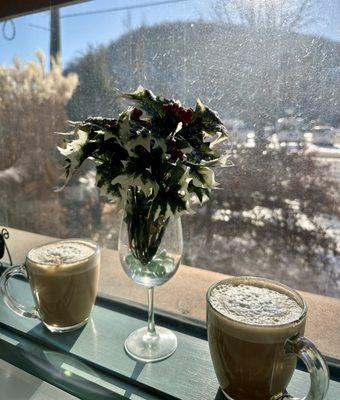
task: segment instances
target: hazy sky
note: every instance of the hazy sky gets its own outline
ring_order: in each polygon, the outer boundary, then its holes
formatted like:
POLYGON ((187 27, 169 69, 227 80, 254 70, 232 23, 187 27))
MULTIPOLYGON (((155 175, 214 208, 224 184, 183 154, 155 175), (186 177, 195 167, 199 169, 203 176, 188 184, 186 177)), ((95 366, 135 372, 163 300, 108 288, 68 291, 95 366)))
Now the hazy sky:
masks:
MULTIPOLYGON (((142 6, 152 3, 160 3, 167 0, 95 0, 61 8, 62 56, 64 65, 76 56, 85 52, 89 45, 106 44, 127 32, 128 26, 135 28, 143 24, 150 25, 167 21, 183 20, 194 21, 200 18, 208 20, 213 18, 212 6, 213 0, 178 0, 172 4, 160 4, 152 6, 142 6), (139 6, 129 11, 119 10, 91 15, 75 16, 70 16, 70 14, 104 10, 115 8, 122 8, 127 7, 139 6)), ((31 60, 34 56, 35 51, 40 48, 48 55, 49 49, 49 30, 50 16, 48 11, 12 19, 15 25, 15 38, 10 41, 5 39, 2 33, 3 23, 0 32, 0 64, 12 64, 13 57, 17 56, 24 60, 31 60)), ((318 23, 308 28, 308 32, 314 33, 340 41, 340 0, 315 0, 317 4, 317 15, 318 23)), ((13 25, 7 21, 4 32, 10 37, 13 32, 13 25)))

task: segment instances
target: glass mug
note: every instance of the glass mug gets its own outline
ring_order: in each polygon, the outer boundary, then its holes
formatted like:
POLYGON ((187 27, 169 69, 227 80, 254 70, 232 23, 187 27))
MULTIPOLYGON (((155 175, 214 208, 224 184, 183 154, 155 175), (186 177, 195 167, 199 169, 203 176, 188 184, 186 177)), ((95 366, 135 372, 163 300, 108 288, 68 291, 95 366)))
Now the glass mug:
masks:
POLYGON ((95 301, 98 285, 100 257, 100 248, 98 244, 88 239, 67 239, 50 243, 30 250, 23 265, 9 267, 3 274, 0 281, 0 287, 5 304, 18 315, 26 317, 39 319, 51 332, 67 332, 77 329, 86 324, 95 301), (17 275, 28 279, 36 307, 30 307, 20 304, 10 293, 8 284, 10 278, 17 275))
POLYGON ((230 400, 261 400, 298 399, 288 395, 286 389, 295 370, 298 357, 304 362, 311 377, 311 384, 309 392, 303 400, 321 400, 325 398, 329 383, 329 375, 327 366, 321 354, 311 342, 303 336, 305 327, 307 312, 307 305, 301 296, 294 290, 280 283, 266 279, 251 277, 236 277, 221 281, 210 287, 207 293, 207 329, 210 352, 216 375, 225 397, 230 400), (221 313, 214 308, 211 302, 211 294, 214 289, 224 285, 237 286, 241 284, 267 288, 283 294, 294 300, 301 308, 301 315, 293 321, 288 323, 268 325, 264 324, 253 324, 236 320, 221 313))

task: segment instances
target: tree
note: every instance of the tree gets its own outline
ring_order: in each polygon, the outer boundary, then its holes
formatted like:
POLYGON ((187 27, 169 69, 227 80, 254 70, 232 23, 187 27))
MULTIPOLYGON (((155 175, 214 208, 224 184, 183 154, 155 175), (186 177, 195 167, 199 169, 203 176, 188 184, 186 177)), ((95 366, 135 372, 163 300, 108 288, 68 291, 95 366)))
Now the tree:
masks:
MULTIPOLYGON (((339 218, 338 200, 332 193, 338 189, 336 179, 311 156, 304 152, 290 153, 285 147, 279 150, 268 147, 263 134, 266 124, 274 125, 289 106, 294 105, 294 115, 302 116, 306 122, 322 117, 326 108, 328 121, 333 124, 339 120, 338 89, 325 93, 324 71, 336 69, 340 61, 339 43, 327 39, 293 32, 259 29, 241 25, 195 21, 195 23, 180 22, 146 26, 129 32, 104 48, 106 76, 119 76, 119 88, 125 91, 136 88, 139 80, 152 89, 168 97, 179 98, 188 106, 197 96, 217 110, 223 119, 237 118, 244 121, 245 129, 254 129, 263 140, 258 141, 255 148, 241 147, 235 149, 235 167, 223 172, 219 180, 223 189, 216 192, 212 202, 207 204, 196 217, 189 217, 184 225, 187 236, 185 262, 195 265, 201 265, 229 273, 261 273, 271 275, 275 264, 276 277, 294 285, 289 279, 309 275, 309 291, 322 284, 317 272, 331 270, 332 256, 337 255, 335 240, 320 220, 327 216, 339 218), (302 217, 312 229, 307 229, 301 222, 302 217)), ((75 70, 80 71, 78 58, 75 70)), ((106 108, 106 102, 102 101, 102 109, 106 108)))
POLYGON ((71 63, 64 73, 74 72, 78 74, 79 80, 79 84, 72 98, 66 107, 70 118, 76 120, 83 120, 90 116, 94 116, 101 115, 109 117, 115 113, 117 109, 117 103, 114 94, 114 83, 116 79, 115 74, 109 72, 107 58, 104 48, 91 48, 82 56, 71 63))
POLYGON ((219 21, 230 23, 240 23, 249 27, 257 29, 267 29, 291 31, 297 31, 306 26, 314 22, 313 13, 315 0, 291 0, 289 1, 277 0, 219 0, 213 6, 214 12, 219 21))
MULTIPOLYGON (((339 184, 329 171, 329 167, 318 163, 313 156, 302 150, 298 152, 289 152, 284 148, 276 149, 260 146, 249 148, 242 146, 235 149, 233 153, 234 167, 221 171, 217 179, 220 183, 221 189, 215 191, 210 204, 206 204, 205 209, 198 210, 200 217, 188 217, 188 230, 200 232, 198 227, 204 219, 205 232, 204 245, 200 244, 196 247, 204 249, 200 254, 200 262, 228 265, 228 273, 235 273, 251 273, 256 270, 258 274, 271 275, 274 264, 277 278, 281 275, 285 281, 289 280, 290 265, 294 274, 291 278, 293 286, 297 280, 302 286, 304 282, 299 280, 299 274, 307 270, 316 274, 327 269, 334 258, 340 255, 336 238, 326 229, 327 221, 333 218, 340 218, 339 184), (219 245, 219 262, 217 258, 215 243, 219 245)), ((193 255, 187 252, 188 262, 193 255)))
MULTIPOLYGON (((55 148, 58 142, 58 136, 52 133, 59 131, 64 131, 67 119, 65 106, 71 97, 78 83, 78 77, 74 74, 63 75, 60 63, 54 59, 51 71, 45 72, 45 58, 42 52, 38 50, 37 55, 38 61, 23 63, 18 59, 14 60, 14 65, 9 67, 0 66, 0 137, 2 141, 0 161, 0 172, 10 168, 19 163, 24 156, 31 156, 38 147, 45 156, 39 161, 35 157, 30 160, 31 165, 30 169, 24 168, 23 173, 29 181, 36 179, 39 174, 46 174, 47 167, 43 173, 43 164, 49 161, 51 154, 55 153, 55 148)), ((0 182, 4 175, 0 173, 0 182)))
MULTIPOLYGON (((167 23, 135 29, 100 50, 105 54, 100 56, 105 65, 95 61, 92 68, 86 66, 85 60, 86 54, 74 61, 70 67, 81 76, 82 89, 78 91, 79 99, 86 111, 87 103, 99 102, 82 114, 76 100, 72 101, 72 108, 69 107, 70 117, 75 119, 92 114, 98 109, 107 115, 112 115, 111 108, 107 111, 108 96, 100 95, 100 85, 93 89, 94 82, 107 81, 112 75, 114 82, 104 85, 110 89, 115 86, 125 91, 135 90, 139 83, 169 97, 177 97, 189 105, 198 96, 208 105, 219 112, 222 118, 234 118, 241 119, 251 126, 256 123, 260 113, 265 124, 272 124, 279 118, 283 116, 284 110, 293 104, 297 112, 306 119, 315 119, 327 112, 327 122, 333 124, 340 120, 339 109, 337 100, 340 94, 340 86, 331 80, 328 71, 335 70, 340 62, 339 43, 323 38, 299 33, 256 30, 243 26, 196 21, 193 25, 188 22, 167 23), (101 77, 97 78, 97 70, 101 77)), ((89 50, 96 57, 96 49, 89 50)))
POLYGON ((40 50, 37 54, 38 61, 22 62, 18 59, 14 61, 14 66, 0 66, 0 188, 0 223, 19 228, 55 236, 59 234, 63 215, 58 197, 53 190, 62 171, 58 167, 56 146, 61 143, 61 138, 55 132, 65 131, 67 118, 65 107, 72 95, 78 83, 78 77, 74 74, 63 75, 60 63, 54 60, 50 71, 46 71, 44 54, 40 50))

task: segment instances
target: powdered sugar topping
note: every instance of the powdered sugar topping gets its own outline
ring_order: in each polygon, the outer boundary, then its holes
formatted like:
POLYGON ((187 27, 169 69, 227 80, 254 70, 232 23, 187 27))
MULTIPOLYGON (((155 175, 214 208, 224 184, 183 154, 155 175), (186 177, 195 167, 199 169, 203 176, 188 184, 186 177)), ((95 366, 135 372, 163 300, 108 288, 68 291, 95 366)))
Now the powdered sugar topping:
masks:
POLYGON ((222 314, 231 319, 245 323, 260 325, 280 325, 292 322, 298 319, 302 313, 302 307, 293 299, 285 294, 268 288, 245 284, 234 285, 226 284, 221 284, 212 290, 210 296, 211 305, 222 314))
POLYGON ((87 242, 66 240, 59 242, 48 244, 30 251, 28 256, 30 260, 36 263, 52 265, 57 265, 72 264, 89 257, 94 254, 95 250, 95 245, 90 242, 87 242))

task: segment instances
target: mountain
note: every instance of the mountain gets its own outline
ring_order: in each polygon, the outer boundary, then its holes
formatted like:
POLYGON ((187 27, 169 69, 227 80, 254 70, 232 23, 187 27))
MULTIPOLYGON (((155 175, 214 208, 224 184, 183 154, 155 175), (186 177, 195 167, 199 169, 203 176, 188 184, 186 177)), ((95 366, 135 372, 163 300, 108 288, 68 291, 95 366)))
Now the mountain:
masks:
POLYGON ((340 94, 340 74, 333 71, 339 71, 340 61, 340 43, 317 37, 297 33, 268 30, 258 30, 238 25, 211 23, 196 21, 187 22, 164 23, 151 26, 144 26, 130 32, 108 45, 89 49, 88 53, 76 59, 68 66, 67 70, 79 73, 80 85, 69 106, 70 118, 87 117, 79 106, 81 99, 83 104, 96 98, 96 106, 90 113, 98 113, 101 109, 108 113, 107 96, 100 96, 100 89, 104 84, 92 85, 95 80, 105 81, 105 87, 109 84, 124 90, 133 90, 140 84, 166 96, 178 98, 191 105, 198 96, 219 112, 222 118, 241 118, 249 124, 258 124, 271 123, 284 114, 288 108, 307 119, 319 119, 334 124, 340 123, 340 111, 338 105, 340 94), (97 66, 90 67, 83 61, 90 56, 97 61, 97 66), (79 99, 79 91, 85 92, 86 96, 79 99), (91 93, 84 91, 84 87, 89 87, 91 93))

